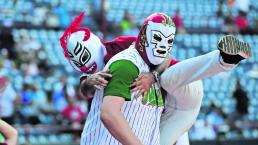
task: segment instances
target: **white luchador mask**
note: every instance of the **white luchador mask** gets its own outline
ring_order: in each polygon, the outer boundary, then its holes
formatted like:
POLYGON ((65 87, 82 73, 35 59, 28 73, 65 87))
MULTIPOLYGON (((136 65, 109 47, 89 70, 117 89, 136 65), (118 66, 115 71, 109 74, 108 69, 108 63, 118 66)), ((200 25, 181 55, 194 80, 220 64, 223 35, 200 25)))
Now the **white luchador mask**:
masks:
POLYGON ((104 68, 104 56, 107 54, 106 49, 99 38, 91 32, 88 28, 82 27, 80 27, 80 23, 81 23, 84 17, 84 12, 83 12, 78 16, 77 16, 67 28, 63 34, 60 39, 60 43, 63 49, 64 53, 65 56, 74 68, 79 71, 83 72, 87 74, 92 74, 101 70, 104 68))
POLYGON ((104 57, 106 54, 106 50, 104 46, 98 37, 89 31, 79 30, 80 31, 73 32, 70 36, 68 40, 67 47, 67 52, 69 56, 71 65, 77 70, 81 71, 88 74, 92 74, 101 70, 104 68, 104 57))
POLYGON ((148 46, 146 46, 146 50, 148 58, 151 63, 155 65, 161 64, 169 53, 174 41, 175 33, 175 27, 172 27, 168 25, 164 25, 161 23, 157 23, 149 21, 146 31, 148 46))
POLYGON ((162 13, 157 13, 150 15, 145 21, 143 26, 142 27, 136 43, 136 47, 143 58, 148 64, 157 65, 161 64, 169 53, 174 41, 175 36, 176 28, 172 19, 168 16, 162 13))

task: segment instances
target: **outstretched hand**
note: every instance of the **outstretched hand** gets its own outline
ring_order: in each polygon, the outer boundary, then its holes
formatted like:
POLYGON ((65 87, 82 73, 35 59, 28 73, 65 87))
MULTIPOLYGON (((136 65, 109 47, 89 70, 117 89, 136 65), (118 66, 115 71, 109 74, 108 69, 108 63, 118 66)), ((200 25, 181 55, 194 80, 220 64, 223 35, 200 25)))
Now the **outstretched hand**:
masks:
POLYGON ((132 90, 130 91, 137 92, 138 96, 143 95, 144 97, 146 96, 148 91, 151 87, 154 82, 155 84, 155 79, 152 73, 148 73, 144 72, 145 73, 141 73, 135 80, 131 86, 132 90))

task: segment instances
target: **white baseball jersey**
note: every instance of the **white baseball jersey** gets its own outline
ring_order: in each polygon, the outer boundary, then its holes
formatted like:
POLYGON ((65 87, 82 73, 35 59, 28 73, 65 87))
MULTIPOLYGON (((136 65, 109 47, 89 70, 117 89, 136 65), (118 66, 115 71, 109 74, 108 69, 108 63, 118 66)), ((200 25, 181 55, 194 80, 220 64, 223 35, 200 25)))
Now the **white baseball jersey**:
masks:
MULTIPOLYGON (((163 108, 163 102, 160 91, 156 89, 156 92, 153 88, 149 91, 148 95, 154 95, 158 93, 158 97, 156 97, 156 100, 151 100, 143 101, 141 97, 136 98, 135 93, 131 93, 131 101, 126 101, 122 107, 121 111, 128 122, 130 127, 134 133, 144 145, 160 145, 160 135, 159 129, 160 119, 163 108), (150 102, 155 102, 156 104, 154 105, 150 102)), ((81 145, 121 145, 121 143, 114 138, 109 132, 104 125, 100 119, 100 109, 102 104, 104 91, 102 89, 96 91, 92 104, 91 109, 87 118, 81 137, 81 145)), ((115 61, 120 60, 128 60, 135 64, 139 70, 139 73, 144 72, 149 72, 149 68, 148 66, 141 57, 136 49, 135 49, 133 45, 131 47, 121 52, 116 55, 109 61, 105 67, 106 70, 109 66, 115 61)))

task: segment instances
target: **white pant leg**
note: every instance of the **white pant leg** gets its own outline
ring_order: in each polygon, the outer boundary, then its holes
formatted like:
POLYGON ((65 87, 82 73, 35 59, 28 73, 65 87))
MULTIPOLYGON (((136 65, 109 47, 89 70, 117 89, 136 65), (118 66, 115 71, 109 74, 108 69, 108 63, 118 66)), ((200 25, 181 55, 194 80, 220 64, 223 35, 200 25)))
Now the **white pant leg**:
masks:
POLYGON ((163 72, 161 76, 161 84, 164 89, 170 93, 174 91, 177 88, 183 85, 187 84, 196 80, 200 80, 219 73, 233 69, 236 65, 228 64, 224 63, 220 60, 221 58, 219 52, 219 50, 215 50, 211 52, 200 56, 184 60, 170 67, 163 72))
POLYGON ((177 140, 176 145, 189 145, 189 141, 188 132, 186 132, 177 140))
POLYGON ((166 109, 165 113, 162 115, 160 128, 161 134, 161 145, 173 145, 179 137, 191 127, 195 121, 199 112, 203 95, 203 89, 202 82, 197 80, 203 79, 221 72, 227 71, 234 68, 237 65, 226 64, 221 61, 220 55, 218 49, 207 54, 192 58, 182 61, 175 65, 167 69, 161 76, 161 84, 164 89, 168 92, 165 105, 166 109))
POLYGON ((161 117, 160 130, 160 139, 161 145, 172 145, 177 141, 180 136, 189 130, 194 123, 198 115, 200 109, 203 96, 203 88, 202 81, 199 80, 183 86, 177 89, 172 93, 174 94, 168 94, 167 98, 165 102, 165 110, 164 115, 163 113, 161 117))

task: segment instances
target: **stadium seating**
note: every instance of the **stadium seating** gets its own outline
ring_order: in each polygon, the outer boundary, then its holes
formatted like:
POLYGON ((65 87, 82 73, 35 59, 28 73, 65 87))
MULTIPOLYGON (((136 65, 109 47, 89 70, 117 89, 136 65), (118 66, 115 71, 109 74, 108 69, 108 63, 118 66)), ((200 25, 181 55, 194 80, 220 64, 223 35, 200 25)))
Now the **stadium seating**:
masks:
MULTIPOLYGON (((258 100, 257 89, 258 80, 250 78, 244 73, 253 65, 258 62, 257 55, 258 57, 258 51, 254 50, 252 59, 245 61, 236 69, 230 73, 224 73, 204 80, 204 87, 205 95, 203 99, 203 107, 209 107, 212 102, 219 107, 227 114, 233 113, 235 104, 234 100, 231 96, 235 85, 235 78, 240 78, 240 79, 248 94, 251 104, 249 108, 249 112, 248 119, 251 121, 258 121, 258 100), (228 81, 222 81, 226 79, 228 81)), ((63 68, 66 74, 70 74, 68 77, 68 83, 71 85, 75 85, 79 83, 78 74, 76 76, 73 69, 70 65, 68 61, 64 58, 63 51, 59 44, 59 38, 63 31, 43 30, 14 29, 13 33, 15 37, 15 41, 19 41, 18 33, 25 32, 27 38, 32 37, 42 45, 46 54, 50 65, 63 68)), ((180 34, 176 36, 176 41, 172 51, 172 56, 179 60, 182 60, 203 54, 216 49, 217 41, 221 34, 180 34)), ((60 76, 60 73, 45 80, 42 76, 30 77, 25 77, 17 70, 1 70, 1 74, 8 75, 12 79, 15 89, 20 90, 22 87, 23 83, 35 83, 40 89, 45 90, 53 89, 54 87, 59 81, 56 77, 60 76)), ((27 139, 23 134, 19 138, 19 142, 27 142, 35 143, 39 142, 43 143, 46 142, 57 143, 60 139, 64 140, 71 141, 71 137, 68 135, 56 135, 31 135, 27 139)), ((256 41, 258 35, 251 36, 247 35, 242 36, 238 36, 254 46, 258 45, 256 41)), ((242 133, 244 137, 248 138, 257 137, 257 129, 245 130, 242 133)), ((229 133, 229 134, 225 135, 229 138, 235 136, 229 133)))

